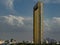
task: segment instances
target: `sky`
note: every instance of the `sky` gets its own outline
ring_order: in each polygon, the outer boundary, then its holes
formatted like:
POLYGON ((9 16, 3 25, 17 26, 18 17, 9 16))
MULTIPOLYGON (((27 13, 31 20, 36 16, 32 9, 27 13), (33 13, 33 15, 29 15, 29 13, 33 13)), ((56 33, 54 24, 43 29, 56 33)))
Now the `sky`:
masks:
MULTIPOLYGON (((0 39, 4 40, 8 40, 12 38, 18 41, 24 41, 22 40, 28 41, 26 40, 31 41, 33 40, 33 8, 34 6, 37 2, 37 0, 0 0, 0 39)), ((44 17, 44 38, 48 38, 46 37, 54 39, 58 41, 60 40, 60 35, 59 37, 60 33, 60 0, 42 0, 44 1, 40 0, 41 1, 44 3, 43 8, 44 15, 43 13, 44 17)))

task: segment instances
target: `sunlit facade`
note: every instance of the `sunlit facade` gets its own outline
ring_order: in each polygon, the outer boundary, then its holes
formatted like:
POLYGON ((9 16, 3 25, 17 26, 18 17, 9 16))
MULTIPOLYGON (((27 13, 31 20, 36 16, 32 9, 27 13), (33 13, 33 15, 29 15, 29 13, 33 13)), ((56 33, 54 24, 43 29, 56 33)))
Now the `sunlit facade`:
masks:
POLYGON ((44 30, 43 25, 43 3, 41 2, 37 2, 33 9, 33 40, 34 44, 41 44, 43 41, 43 28, 44 30))

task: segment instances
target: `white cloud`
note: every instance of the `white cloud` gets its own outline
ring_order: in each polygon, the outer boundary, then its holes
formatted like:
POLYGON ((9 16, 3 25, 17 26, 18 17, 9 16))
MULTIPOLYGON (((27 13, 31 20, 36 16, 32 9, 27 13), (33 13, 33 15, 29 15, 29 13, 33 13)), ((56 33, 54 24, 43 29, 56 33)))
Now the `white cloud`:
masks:
POLYGON ((45 25, 46 26, 50 28, 51 26, 56 25, 60 26, 60 17, 53 17, 52 19, 48 19, 44 21, 45 25))
POLYGON ((60 0, 45 0, 42 2, 47 3, 60 3, 60 0))
POLYGON ((60 35, 59 37, 60 33, 60 17, 54 17, 50 19, 44 21, 45 23, 45 29, 44 27, 45 31, 44 29, 45 33, 44 32, 45 37, 47 37, 52 38, 58 40, 60 39, 60 35))
POLYGON ((11 8, 12 10, 14 5, 13 4, 14 0, 7 0, 6 4, 8 8, 9 6, 10 10, 11 8))
MULTIPOLYGON (((41 1, 45 3, 60 3, 60 0, 39 0, 41 1)), ((38 0, 34 0, 36 3, 38 0)))
POLYGON ((32 18, 30 17, 26 17, 28 18, 19 16, 10 15, 8 16, 1 16, 0 18, 0 22, 6 23, 10 25, 22 26, 26 25, 24 26, 32 24, 32 18))
POLYGON ((14 38, 20 41, 23 40, 32 40, 32 29, 33 31, 32 27, 33 29, 32 22, 32 17, 25 17, 19 16, 10 15, 6 16, 0 16, 0 33, 1 39, 7 39, 8 36, 8 39, 13 38, 14 38), (1 34, 2 34, 2 35, 1 36, 1 34), (25 37, 25 38, 24 39, 24 37, 25 37))
MULTIPOLYGON (((15 32, 15 31, 20 33, 21 31, 22 33, 23 34, 25 35, 26 33, 24 34, 25 31, 26 32, 29 33, 27 32, 31 31, 29 34, 33 31, 33 23, 32 25, 33 22, 32 17, 26 17, 18 16, 11 15, 7 16, 1 16, 0 19, 0 27, 3 27, 1 28, 0 29, 0 33, 1 31, 10 32, 15 32), (7 25, 8 24, 10 25, 7 25)), ((60 38, 59 34, 60 36, 60 17, 54 17, 50 19, 46 19, 44 22, 44 36, 47 37, 53 38, 57 40, 59 40, 60 38)), ((28 37, 29 38, 32 36, 28 37)), ((33 34, 33 33, 32 32, 32 34, 33 34)), ((27 37, 28 36, 26 36, 26 37, 27 37)))
POLYGON ((24 23, 23 22, 24 18, 20 16, 19 17, 11 15, 7 16, 2 16, 3 19, 4 17, 4 22, 9 24, 12 25, 18 25, 16 26, 20 25, 23 25, 24 23))
MULTIPOLYGON (((10 25, 21 27, 23 26, 23 27, 28 29, 28 28, 31 28, 32 29, 33 28, 33 20, 32 17, 21 17, 21 16, 14 16, 14 15, 9 15, 9 16, 1 16, 1 18, 0 18, 0 22, 3 22, 9 24, 10 25), (29 27, 27 28, 27 27, 29 27)), ((59 27, 60 27, 60 17, 53 17, 52 19, 48 19, 44 21, 44 29, 45 31, 51 31, 51 30, 54 30, 56 28, 56 29, 59 28, 60 29, 59 27)))
POLYGON ((15 0, 1 0, 4 6, 5 4, 6 8, 11 9, 9 10, 13 10, 14 4, 13 5, 14 1, 15 0))
POLYGON ((53 22, 58 24, 59 26, 60 24, 60 17, 56 18, 58 17, 54 17, 53 19, 54 21, 53 22))
POLYGON ((49 0, 43 0, 44 3, 49 3, 51 1, 49 0))

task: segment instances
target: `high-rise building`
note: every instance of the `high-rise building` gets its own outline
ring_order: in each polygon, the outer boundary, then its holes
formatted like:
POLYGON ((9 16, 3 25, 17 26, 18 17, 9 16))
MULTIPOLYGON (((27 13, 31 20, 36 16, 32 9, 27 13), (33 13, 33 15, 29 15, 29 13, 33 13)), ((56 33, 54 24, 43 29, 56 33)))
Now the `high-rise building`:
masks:
POLYGON ((43 41, 43 28, 44 30, 43 25, 43 3, 39 1, 38 1, 34 7, 33 10, 33 40, 34 44, 41 44, 43 41))

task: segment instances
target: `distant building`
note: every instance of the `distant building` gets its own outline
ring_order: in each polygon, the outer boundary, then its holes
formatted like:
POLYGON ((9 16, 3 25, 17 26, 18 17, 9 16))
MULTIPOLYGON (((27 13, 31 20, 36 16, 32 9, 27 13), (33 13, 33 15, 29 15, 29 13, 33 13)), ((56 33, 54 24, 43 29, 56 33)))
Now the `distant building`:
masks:
POLYGON ((43 25, 44 25, 43 22, 43 3, 39 1, 38 1, 34 7, 33 10, 33 43, 36 44, 41 44, 43 41, 43 28, 44 30, 43 25))
POLYGON ((58 41, 56 44, 60 44, 58 41))
POLYGON ((47 42, 50 43, 56 43, 57 41, 53 39, 47 38, 45 40, 47 44, 47 42))
POLYGON ((16 40, 12 39, 10 41, 9 39, 9 44, 13 44, 16 45, 17 44, 16 40))
POLYGON ((0 44, 4 44, 5 42, 6 41, 0 40, 0 44))
POLYGON ((47 39, 46 42, 47 45, 49 43, 47 39))

